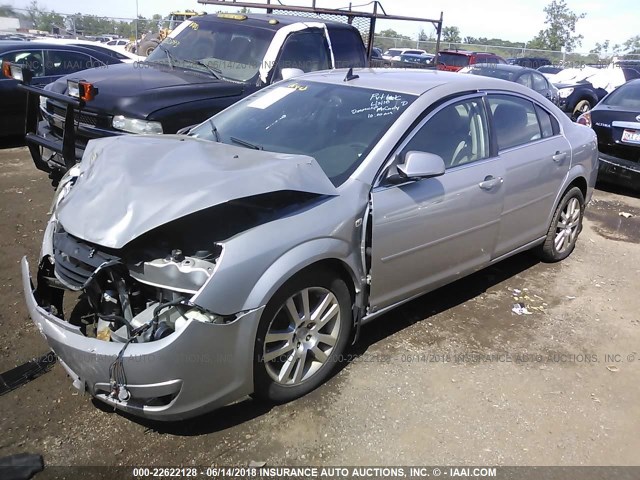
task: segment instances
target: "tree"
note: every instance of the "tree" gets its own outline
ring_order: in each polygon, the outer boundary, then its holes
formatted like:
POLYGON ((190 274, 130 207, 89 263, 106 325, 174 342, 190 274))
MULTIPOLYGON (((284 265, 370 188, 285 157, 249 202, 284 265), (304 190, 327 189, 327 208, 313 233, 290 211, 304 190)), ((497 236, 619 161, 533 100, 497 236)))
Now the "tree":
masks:
POLYGON ((442 30, 442 41, 449 43, 457 43, 461 42, 460 32, 459 28, 455 26, 445 27, 442 30))
POLYGON ((640 35, 637 35, 633 37, 624 42, 623 46, 626 53, 631 54, 640 54, 640 35))
POLYGON ((607 39, 602 43, 597 42, 594 48, 589 53, 596 54, 600 57, 606 56, 607 53, 609 49, 610 43, 611 42, 607 39))
POLYGON ((0 17, 7 17, 14 18, 18 16, 16 12, 12 6, 7 4, 2 4, 4 5, 0 5, 0 17))
POLYGON ((573 51, 576 46, 580 46, 584 36, 575 34, 576 25, 579 20, 585 18, 586 14, 584 13, 577 14, 568 8, 565 0, 553 0, 544 9, 546 16, 545 24, 548 25, 546 29, 540 31, 536 37, 529 44, 529 48, 537 48, 553 50, 557 51, 563 48, 568 52, 573 51))
POLYGON ((411 38, 407 36, 400 34, 394 30, 392 29, 387 29, 382 31, 377 34, 378 36, 392 38, 405 39, 410 40, 411 38))
POLYGON ((423 28, 421 28, 418 34, 418 41, 421 42, 431 42, 435 41, 435 38, 433 34, 427 34, 423 28))

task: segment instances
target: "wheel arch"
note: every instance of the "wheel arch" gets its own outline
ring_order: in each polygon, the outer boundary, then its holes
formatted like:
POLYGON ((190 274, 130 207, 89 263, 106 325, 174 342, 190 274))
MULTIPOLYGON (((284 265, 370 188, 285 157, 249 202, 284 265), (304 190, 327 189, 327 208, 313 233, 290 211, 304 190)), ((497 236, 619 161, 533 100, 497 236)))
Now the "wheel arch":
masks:
POLYGON ((548 216, 547 225, 550 225, 556 210, 562 199, 569 190, 574 187, 578 187, 581 191, 586 201, 588 192, 588 183, 586 177, 586 173, 581 165, 576 165, 569 173, 561 189, 559 189, 559 194, 557 195, 552 209, 548 216))
POLYGON ((336 239, 324 238, 308 242, 290 250, 276 260, 261 276, 255 284, 247 298, 246 307, 265 306, 281 288, 295 276, 301 273, 321 269, 327 269, 333 272, 346 283, 350 293, 352 301, 355 302, 358 294, 361 290, 360 274, 358 273, 357 256, 352 252, 349 243, 336 239))

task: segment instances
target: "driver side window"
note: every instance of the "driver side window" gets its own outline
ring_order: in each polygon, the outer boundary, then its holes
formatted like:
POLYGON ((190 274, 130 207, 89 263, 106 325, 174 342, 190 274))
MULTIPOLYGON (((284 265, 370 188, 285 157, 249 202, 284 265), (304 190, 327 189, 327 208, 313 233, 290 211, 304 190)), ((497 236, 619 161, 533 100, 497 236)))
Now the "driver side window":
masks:
POLYGON ((431 153, 441 156, 447 169, 484 159, 490 156, 489 140, 486 113, 481 99, 475 98, 452 103, 446 106, 433 115, 415 134, 401 152, 401 159, 408 151, 418 151, 431 153))

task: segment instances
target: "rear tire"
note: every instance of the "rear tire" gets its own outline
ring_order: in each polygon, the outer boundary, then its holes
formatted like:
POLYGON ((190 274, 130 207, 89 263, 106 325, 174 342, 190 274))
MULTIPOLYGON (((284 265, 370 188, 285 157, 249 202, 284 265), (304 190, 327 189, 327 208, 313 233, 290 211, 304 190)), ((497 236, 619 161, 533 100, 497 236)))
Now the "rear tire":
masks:
POLYGON ((265 309, 259 324, 254 346, 254 397, 274 403, 285 403, 309 393, 323 383, 337 367, 348 342, 352 321, 352 302, 349 290, 345 282, 330 270, 303 271, 291 278, 274 296, 265 309))
POLYGON ((545 262, 557 262, 562 260, 569 256, 574 249, 579 235, 582 229, 582 223, 585 205, 584 196, 578 187, 573 187, 565 193, 557 207, 547 233, 545 242, 535 250, 540 259, 545 262))

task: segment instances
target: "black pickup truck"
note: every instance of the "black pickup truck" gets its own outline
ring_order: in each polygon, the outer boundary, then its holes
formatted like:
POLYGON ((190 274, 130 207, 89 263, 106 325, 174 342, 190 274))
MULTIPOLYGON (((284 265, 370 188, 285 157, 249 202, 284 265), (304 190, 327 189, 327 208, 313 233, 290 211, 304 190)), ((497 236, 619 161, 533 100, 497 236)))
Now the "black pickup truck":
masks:
POLYGON ((44 90, 24 85, 34 99, 30 100, 26 140, 37 168, 49 173, 55 185, 66 171, 81 158, 87 143, 91 139, 128 133, 173 133, 202 122, 214 114, 268 84, 306 72, 333 68, 364 67, 368 62, 365 46, 358 30, 349 24, 284 15, 256 14, 220 14, 197 16, 179 26, 144 62, 88 70, 61 78, 44 90))

